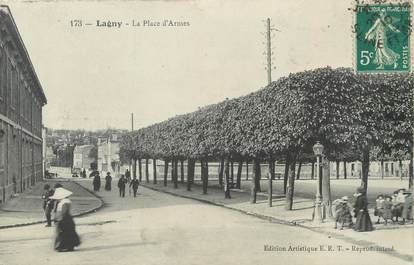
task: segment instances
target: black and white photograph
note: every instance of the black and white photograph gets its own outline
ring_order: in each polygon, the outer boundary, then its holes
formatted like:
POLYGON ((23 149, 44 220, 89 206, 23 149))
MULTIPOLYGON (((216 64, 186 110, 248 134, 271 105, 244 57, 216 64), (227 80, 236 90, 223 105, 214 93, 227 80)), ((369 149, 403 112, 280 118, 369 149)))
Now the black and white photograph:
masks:
POLYGON ((412 0, 317 0, 311 1, 251 0, 0 0, 0 265, 174 265, 237 264, 346 265, 413 264, 414 248, 413 197, 414 99, 412 0))

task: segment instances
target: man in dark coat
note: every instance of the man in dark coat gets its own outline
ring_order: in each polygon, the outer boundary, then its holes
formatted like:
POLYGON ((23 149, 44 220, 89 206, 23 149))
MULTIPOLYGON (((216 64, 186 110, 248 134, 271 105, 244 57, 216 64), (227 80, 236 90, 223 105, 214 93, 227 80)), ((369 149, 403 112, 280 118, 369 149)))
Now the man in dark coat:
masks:
POLYGON ((99 172, 97 172, 94 177, 93 182, 94 191, 98 191, 100 190, 101 182, 99 172))
POLYGON ((128 183, 131 179, 131 175, 129 170, 127 169, 126 168, 125 177, 128 183))
POLYGON ((111 184, 112 178, 109 171, 108 173, 107 171, 107 176, 105 178, 105 190, 110 191, 111 191, 111 184))
POLYGON ((139 184, 139 182, 137 178, 135 176, 131 181, 129 186, 132 187, 133 191, 133 194, 135 198, 136 196, 139 184))
POLYGON ((122 175, 119 180, 118 183, 118 185, 120 197, 125 197, 125 192, 126 180, 124 176, 125 175, 122 175))
POLYGON ((53 195, 54 191, 55 190, 51 189, 49 184, 46 184, 44 187, 44 191, 42 195, 43 203, 43 207, 45 214, 45 218, 46 216, 47 223, 46 227, 50 227, 51 225, 52 220, 51 215, 52 212, 54 207, 54 201, 49 198, 53 195))

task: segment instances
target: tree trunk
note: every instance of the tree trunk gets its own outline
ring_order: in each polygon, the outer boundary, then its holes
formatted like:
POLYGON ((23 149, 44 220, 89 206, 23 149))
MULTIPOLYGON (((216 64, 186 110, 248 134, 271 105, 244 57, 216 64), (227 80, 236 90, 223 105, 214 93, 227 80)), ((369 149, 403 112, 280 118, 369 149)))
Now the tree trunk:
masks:
POLYGON ((312 162, 311 169, 311 179, 313 180, 315 176, 315 162, 312 162))
POLYGON ((142 162, 140 158, 138 160, 138 164, 139 178, 140 183, 142 180, 142 162))
POLYGON ((269 166, 268 183, 268 203, 269 207, 272 207, 272 203, 273 191, 272 182, 275 177, 275 170, 274 172, 275 165, 273 160, 270 160, 269 162, 269 166))
POLYGON ((286 191, 286 200, 285 209, 288 210, 292 210, 293 208, 293 203, 294 189, 295 175, 296 157, 294 156, 290 162, 289 164, 288 171, 288 185, 286 191))
POLYGON ((253 204, 256 203, 257 197, 257 186, 256 188, 257 180, 257 175, 256 170, 257 172, 256 160, 258 159, 254 159, 253 168, 253 173, 252 175, 250 189, 251 187, 251 198, 250 202, 253 204))
POLYGON ((233 188, 234 183, 234 163, 232 159, 230 164, 231 176, 231 183, 233 189, 234 187, 233 188))
POLYGON ((414 179, 413 172, 414 168, 413 170, 414 165, 413 158, 413 149, 412 145, 411 145, 409 153, 410 157, 409 172, 409 185, 408 185, 410 190, 413 192, 413 181, 414 179))
POLYGON ((180 160, 180 169, 181 179, 181 183, 184 184, 184 160, 180 160))
POLYGON ((156 159, 153 159, 153 184, 157 184, 157 170, 156 166, 157 167, 156 163, 156 159))
POLYGON ((391 164, 391 176, 394 177, 395 176, 394 173, 394 161, 392 161, 391 164))
POLYGON ((169 161, 168 160, 164 160, 164 186, 167 186, 167 181, 168 171, 168 167, 169 161))
POLYGON ((195 168, 194 163, 195 163, 193 159, 188 159, 187 164, 187 191, 191 191, 191 186, 193 182, 194 176, 194 170, 195 168))
POLYGON ((249 160, 246 160, 246 180, 248 180, 249 176, 249 160))
POLYGON ((270 160, 269 163, 269 170, 270 178, 273 180, 275 180, 275 160, 270 160))
POLYGON ((225 177, 224 186, 225 197, 226 199, 230 199, 231 198, 229 184, 229 161, 228 157, 225 161, 225 168, 224 172, 225 177))
POLYGON ((336 161, 336 178, 339 179, 340 175, 339 166, 340 168, 340 161, 338 161, 340 160, 336 161))
POLYGON ((261 187, 260 183, 261 177, 261 170, 260 161, 259 159, 255 159, 254 162, 254 166, 255 184, 256 192, 261 192, 261 187))
POLYGON ((207 194, 208 184, 208 173, 209 175, 208 168, 208 161, 203 161, 203 194, 207 194))
POLYGON ((286 158, 285 164, 284 181, 283 187, 284 189, 284 194, 286 194, 287 190, 287 186, 289 171, 290 158, 288 155, 286 158))
POLYGON ((347 170, 346 161, 343 161, 344 170, 343 168, 344 174, 344 179, 347 179, 347 170))
POLYGON ((382 179, 384 179, 384 162, 382 159, 380 162, 381 166, 380 164, 381 178, 382 179))
POLYGON ((301 169, 302 165, 302 161, 299 161, 298 169, 297 172, 296 179, 299 180, 300 178, 301 169))
POLYGON ((236 184, 236 188, 239 189, 241 188, 241 177, 243 164, 243 160, 239 160, 238 164, 237 175, 236 184))
POLYGON ((329 160, 325 157, 324 156, 322 163, 322 202, 323 210, 322 215, 323 219, 328 218, 326 217, 333 218, 332 209, 331 193, 330 184, 330 164, 329 160))
POLYGON ((146 183, 149 183, 149 159, 147 159, 149 158, 145 159, 145 173, 146 175, 145 174, 146 179, 146 183))
POLYGON ((174 188, 177 189, 178 187, 178 160, 173 160, 173 165, 172 170, 173 168, 173 174, 174 188))
POLYGON ((402 160, 399 160, 399 170, 400 180, 404 179, 403 178, 403 169, 402 160))
POLYGON ((135 158, 133 159, 133 163, 132 172, 133 178, 136 178, 137 176, 136 171, 137 173, 137 159, 135 158))
POLYGON ((370 164, 369 155, 369 148, 364 148, 363 152, 362 153, 362 174, 361 183, 361 187, 363 187, 365 191, 365 194, 367 191, 368 178, 369 170, 369 162, 370 164))
POLYGON ((223 157, 220 161, 220 164, 218 177, 219 179, 218 178, 219 182, 219 187, 223 187, 223 181, 224 165, 224 161, 223 157))

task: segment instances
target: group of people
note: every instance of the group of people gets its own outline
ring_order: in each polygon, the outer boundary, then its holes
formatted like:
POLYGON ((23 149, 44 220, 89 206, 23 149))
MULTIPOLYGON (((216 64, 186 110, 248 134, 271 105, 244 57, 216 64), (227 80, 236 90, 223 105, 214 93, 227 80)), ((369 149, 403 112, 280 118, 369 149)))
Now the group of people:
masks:
POLYGON ((401 224, 405 224, 407 220, 411 219, 412 211, 412 202, 413 200, 412 193, 404 189, 398 189, 400 190, 394 191, 393 195, 386 195, 382 194, 378 195, 376 201, 376 205, 374 215, 378 217, 377 224, 379 224, 382 217, 386 226, 388 223, 388 221, 394 222, 398 222, 398 218, 402 218, 401 224))
MULTIPOLYGON (((333 203, 335 211, 335 230, 340 222, 342 230, 345 224, 346 225, 353 228, 354 230, 359 232, 372 231, 373 227, 368 210, 368 202, 365 189, 360 187, 354 195, 355 201, 353 207, 353 211, 351 211, 351 206, 349 202, 349 198, 346 196, 336 200, 333 203), (353 224, 353 217, 357 218, 353 224)), ((407 219, 412 219, 412 194, 404 189, 400 189, 395 191, 393 196, 383 195, 382 194, 377 197, 374 215, 378 217, 377 225, 380 223, 380 218, 384 219, 386 226, 389 220, 393 221, 398 222, 398 217, 402 217, 403 225, 407 219)))
POLYGON ((54 249, 59 252, 66 251, 73 251, 75 247, 80 245, 80 239, 77 233, 76 234, 75 224, 71 215, 71 202, 68 198, 72 193, 72 192, 62 187, 61 183, 55 183, 53 190, 48 183, 44 185, 44 191, 42 195, 43 203, 43 207, 45 214, 47 223, 46 226, 48 227, 52 226, 52 212, 54 216, 53 219, 55 223, 56 229, 56 234, 54 242, 54 249))
MULTIPOLYGON (((138 188, 139 186, 139 180, 135 177, 131 180, 131 175, 129 170, 127 169, 124 175, 121 175, 121 176, 118 181, 117 185, 119 190, 119 196, 121 197, 125 197, 125 190, 127 185, 129 184, 129 188, 133 190, 133 196, 136 197, 138 188)), ((91 173, 92 176, 93 174, 93 189, 95 192, 99 192, 101 184, 101 178, 98 171, 96 171, 91 173)), ((109 171, 107 174, 105 178, 105 190, 107 191, 111 191, 112 189, 112 177, 109 171)))

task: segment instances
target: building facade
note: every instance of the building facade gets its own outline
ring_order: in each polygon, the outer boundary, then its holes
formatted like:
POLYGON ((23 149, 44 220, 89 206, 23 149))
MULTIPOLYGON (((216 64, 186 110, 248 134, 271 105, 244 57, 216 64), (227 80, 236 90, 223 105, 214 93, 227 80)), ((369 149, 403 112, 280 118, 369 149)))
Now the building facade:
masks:
POLYGON ((0 204, 9 199, 15 193, 21 192, 43 178, 42 161, 42 108, 47 102, 42 88, 13 18, 9 9, 7 6, 0 6, 0 204))
MULTIPOLYGON (((87 170, 91 169, 91 164, 95 162, 96 162, 96 158, 94 156, 91 152, 93 151, 95 147, 92 145, 83 145, 81 146, 76 146, 74 150, 73 159, 73 169, 77 169, 80 170, 84 169, 87 170)), ((95 148, 95 151, 96 153, 96 149, 95 148)))

